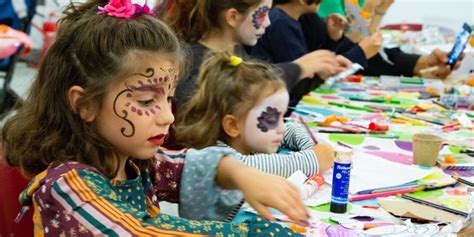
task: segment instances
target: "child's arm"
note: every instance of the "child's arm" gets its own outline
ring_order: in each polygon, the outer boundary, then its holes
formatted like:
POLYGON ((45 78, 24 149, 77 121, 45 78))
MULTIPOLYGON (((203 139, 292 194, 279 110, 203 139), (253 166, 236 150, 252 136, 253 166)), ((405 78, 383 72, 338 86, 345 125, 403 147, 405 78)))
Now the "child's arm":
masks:
POLYGON ((280 210, 291 218, 298 221, 307 220, 305 208, 300 199, 299 192, 283 178, 263 173, 244 165, 235 159, 228 158, 236 153, 231 150, 219 147, 211 147, 200 150, 189 149, 187 155, 181 183, 180 200, 180 215, 187 218, 198 219, 224 219, 234 207, 239 204, 244 194, 247 201, 258 211, 267 218, 271 218, 266 207, 273 207, 280 210), (232 189, 236 188, 240 189, 242 193, 236 190, 222 190, 222 188, 227 189, 232 189))
POLYGON ((281 148, 286 149, 288 149, 292 151, 298 151, 302 150, 309 149, 315 145, 315 144, 308 133, 306 129, 301 125, 297 123, 292 122, 289 122, 285 123, 285 131, 281 144, 281 148))
POLYGON ((43 185, 47 188, 35 193, 35 202, 40 206, 43 228, 47 226, 50 235, 57 231, 57 237, 64 230, 70 231, 72 230, 79 234, 133 236, 199 236, 191 233, 226 236, 232 234, 239 236, 252 236, 258 231, 265 231, 268 236, 278 228, 287 234, 291 231, 276 224, 270 223, 260 219, 254 219, 250 223, 235 225, 227 223, 207 221, 192 221, 168 215, 148 212, 143 208, 137 208, 137 204, 132 206, 129 200, 124 200, 120 198, 107 178, 97 172, 89 170, 72 170, 67 172, 49 185, 43 185), (49 223, 54 221, 59 221, 62 227, 53 230, 49 223))

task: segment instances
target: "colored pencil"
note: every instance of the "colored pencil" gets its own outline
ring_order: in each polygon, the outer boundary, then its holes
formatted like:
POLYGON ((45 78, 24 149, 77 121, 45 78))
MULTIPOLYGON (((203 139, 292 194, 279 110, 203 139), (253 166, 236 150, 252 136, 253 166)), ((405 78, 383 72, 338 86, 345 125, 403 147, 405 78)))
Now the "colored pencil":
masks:
POLYGON ((443 169, 448 170, 474 170, 474 166, 469 166, 461 165, 463 166, 458 166, 450 165, 452 166, 447 166, 447 167, 443 169))
POLYGON ((414 192, 419 191, 419 188, 415 187, 411 187, 413 188, 402 189, 384 192, 375 193, 358 195, 350 197, 350 201, 357 201, 376 198, 382 197, 386 197, 401 194, 410 193, 414 192))
POLYGON ((444 206, 430 202, 420 199, 406 195, 402 194, 401 197, 401 198, 415 202, 421 204, 435 208, 441 210, 448 212, 465 217, 466 218, 468 217, 468 213, 457 210, 444 206))
POLYGON ((344 108, 350 109, 363 111, 370 112, 376 112, 373 109, 365 107, 357 106, 348 104, 333 102, 334 101, 329 101, 328 104, 331 105, 344 108))
POLYGON ((357 193, 358 194, 370 194, 386 192, 391 191, 401 190, 411 188, 417 188, 419 192, 420 191, 430 191, 440 189, 447 187, 456 185, 458 183, 456 181, 452 182, 437 183, 431 184, 422 184, 410 183, 394 186, 384 188, 374 189, 364 190, 357 193))
POLYGON ((298 117, 300 121, 303 125, 309 134, 311 138, 315 144, 319 144, 318 143, 312 132, 305 121, 302 116, 298 115, 298 117))
POLYGON ((437 125, 443 126, 445 124, 439 121, 436 121, 431 119, 425 118, 420 117, 419 115, 415 114, 405 113, 407 114, 403 114, 404 116, 415 119, 426 122, 437 125))
POLYGON ((442 104, 442 103, 435 100, 432 100, 433 103, 439 106, 444 109, 449 110, 453 109, 452 108, 447 106, 447 105, 442 104))
POLYGON ((410 188, 417 187, 421 186, 420 185, 415 183, 407 183, 409 184, 405 184, 393 186, 383 188, 371 189, 360 191, 355 194, 361 195, 364 194, 369 194, 383 192, 398 190, 410 188))
POLYGON ((464 179, 457 176, 452 176, 454 179, 461 183, 465 184, 469 186, 474 187, 474 183, 464 179))

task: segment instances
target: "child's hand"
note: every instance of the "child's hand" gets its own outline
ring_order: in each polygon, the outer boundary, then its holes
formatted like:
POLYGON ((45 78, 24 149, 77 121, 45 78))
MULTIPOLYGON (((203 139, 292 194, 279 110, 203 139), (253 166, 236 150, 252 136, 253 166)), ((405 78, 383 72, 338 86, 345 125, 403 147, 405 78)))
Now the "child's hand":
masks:
MULTIPOLYGON (((435 48, 430 54, 421 56, 418 60, 415 66, 414 71, 414 75, 421 76, 431 78, 439 78, 443 79, 447 77, 452 71, 449 65, 447 65, 448 58, 449 52, 440 50, 441 49, 435 48), (435 71, 428 74, 421 73, 422 70, 433 66, 437 66, 435 71)), ((463 53, 459 58, 456 64, 453 69, 454 70, 460 67, 462 61, 464 57, 463 53)))
POLYGON ((317 50, 310 53, 306 54, 299 58, 294 61, 295 63, 299 65, 302 70, 302 74, 301 78, 312 78, 317 73, 323 80, 335 74, 344 70, 339 64, 336 60, 336 54, 330 51, 326 50, 317 50))
POLYGON ((301 224, 305 224, 309 217, 306 208, 301 199, 299 190, 284 178, 270 174, 267 174, 253 168, 247 166, 232 158, 224 157, 221 161, 218 168, 217 181, 218 185, 224 188, 237 188, 242 191, 247 202, 262 216, 270 220, 274 220, 268 207, 275 208, 296 222, 301 224))
POLYGON ((337 13, 334 13, 327 16, 326 21, 328 33, 330 37, 333 41, 339 41, 342 37, 344 33, 346 22, 346 18, 341 15, 337 13))
POLYGON ((328 144, 318 144, 314 146, 313 145, 312 149, 315 153, 317 157, 319 165, 319 173, 322 173, 329 169, 333 166, 334 162, 334 149, 328 144))
POLYGON ((380 32, 378 30, 371 35, 371 36, 363 38, 359 43, 359 45, 362 49, 367 59, 369 59, 378 53, 383 42, 383 37, 380 32))
POLYGON ((385 14, 390 6, 394 3, 395 0, 382 0, 378 6, 376 6, 375 11, 375 13, 381 14, 385 14))
POLYGON ((284 178, 274 175, 265 173, 249 167, 247 171, 241 172, 240 177, 237 182, 239 187, 244 194, 246 201, 260 214, 265 218, 270 220, 274 220, 268 207, 273 207, 289 217, 296 222, 304 224, 309 218, 306 208, 301 199, 299 190, 284 178))

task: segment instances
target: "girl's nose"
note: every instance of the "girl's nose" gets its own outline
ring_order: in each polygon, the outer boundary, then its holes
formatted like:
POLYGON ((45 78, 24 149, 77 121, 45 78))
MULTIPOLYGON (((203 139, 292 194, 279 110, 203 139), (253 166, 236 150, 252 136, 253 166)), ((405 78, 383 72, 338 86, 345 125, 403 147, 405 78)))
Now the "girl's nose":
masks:
POLYGON ((283 120, 279 122, 278 126, 276 132, 277 130, 277 134, 284 134, 285 130, 285 125, 283 120))
POLYGON ((165 126, 170 125, 174 122, 175 118, 172 112, 172 110, 171 103, 167 103, 162 105, 160 110, 158 110, 156 117, 156 123, 161 126, 165 126))

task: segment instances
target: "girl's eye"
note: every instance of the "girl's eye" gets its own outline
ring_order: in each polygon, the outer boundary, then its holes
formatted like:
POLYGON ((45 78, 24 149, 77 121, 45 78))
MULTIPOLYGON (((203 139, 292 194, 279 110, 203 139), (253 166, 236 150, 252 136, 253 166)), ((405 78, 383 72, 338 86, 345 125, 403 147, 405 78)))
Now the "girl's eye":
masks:
POLYGON ((154 101, 154 99, 151 99, 147 100, 140 100, 137 102, 143 106, 147 106, 151 105, 154 101))

